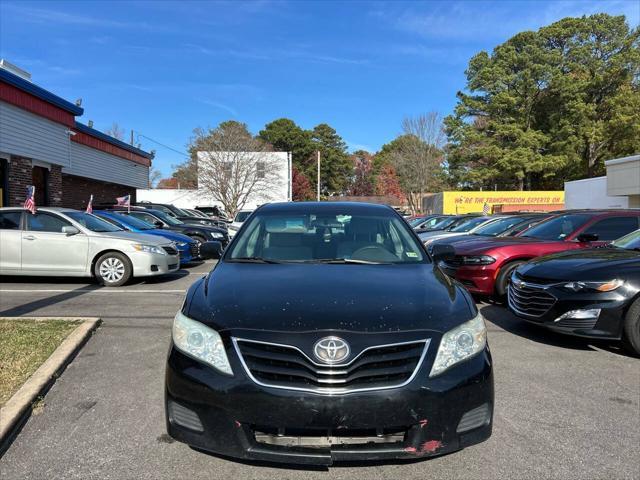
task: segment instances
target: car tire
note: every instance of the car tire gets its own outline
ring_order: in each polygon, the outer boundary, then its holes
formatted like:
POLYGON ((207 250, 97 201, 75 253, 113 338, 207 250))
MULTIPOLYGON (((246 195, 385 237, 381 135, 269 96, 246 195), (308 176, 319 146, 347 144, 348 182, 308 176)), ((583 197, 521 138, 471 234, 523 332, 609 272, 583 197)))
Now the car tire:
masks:
POLYGON ((107 252, 98 258, 94 267, 94 274, 99 283, 108 287, 117 287, 125 284, 131 278, 133 269, 130 261, 126 255, 118 252, 107 252))
POLYGON ((191 235, 191 238, 196 241, 200 244, 205 242, 207 241, 206 238, 205 238, 200 235, 191 235))
POLYGON ((640 356, 640 298, 637 298, 632 304, 625 315, 623 329, 623 333, 622 337, 625 348, 631 353, 640 356))
POLYGON ((496 297, 501 300, 505 298, 507 291, 507 287, 509 283, 511 275, 516 268, 526 262, 524 261, 514 261, 509 263, 508 263, 501 268, 499 273, 496 279, 495 285, 495 289, 496 297))

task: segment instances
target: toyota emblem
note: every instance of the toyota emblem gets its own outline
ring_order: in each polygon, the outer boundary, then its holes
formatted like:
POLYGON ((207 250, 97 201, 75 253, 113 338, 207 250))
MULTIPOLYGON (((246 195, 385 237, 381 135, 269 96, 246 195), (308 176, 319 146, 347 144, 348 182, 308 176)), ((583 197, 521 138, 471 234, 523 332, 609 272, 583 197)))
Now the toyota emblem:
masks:
POLYGON ((340 338, 331 336, 320 339, 319 341, 315 343, 313 351, 316 358, 321 361, 328 364, 333 364, 341 362, 349 356, 350 352, 350 348, 347 342, 340 338))

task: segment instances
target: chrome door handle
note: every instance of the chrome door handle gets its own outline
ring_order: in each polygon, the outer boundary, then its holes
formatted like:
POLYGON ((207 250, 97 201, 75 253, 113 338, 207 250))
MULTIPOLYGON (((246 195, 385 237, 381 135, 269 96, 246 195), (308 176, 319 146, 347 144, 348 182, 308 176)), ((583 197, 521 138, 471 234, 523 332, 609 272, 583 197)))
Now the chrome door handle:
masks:
POLYGON ((36 237, 32 235, 27 235, 29 236, 24 236, 23 239, 28 240, 35 240, 36 238, 36 237))

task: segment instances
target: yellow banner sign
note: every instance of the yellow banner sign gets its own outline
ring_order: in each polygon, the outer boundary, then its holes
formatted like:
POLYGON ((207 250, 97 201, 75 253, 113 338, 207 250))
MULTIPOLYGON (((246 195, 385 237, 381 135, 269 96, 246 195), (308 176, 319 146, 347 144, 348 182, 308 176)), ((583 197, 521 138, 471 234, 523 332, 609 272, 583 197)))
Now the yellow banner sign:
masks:
POLYGON ((448 214, 457 214, 483 212, 485 204, 491 207, 497 205, 514 206, 522 206, 522 210, 535 210, 536 207, 557 205, 559 209, 564 203, 564 191, 466 191, 462 192, 443 192, 443 213, 448 214))

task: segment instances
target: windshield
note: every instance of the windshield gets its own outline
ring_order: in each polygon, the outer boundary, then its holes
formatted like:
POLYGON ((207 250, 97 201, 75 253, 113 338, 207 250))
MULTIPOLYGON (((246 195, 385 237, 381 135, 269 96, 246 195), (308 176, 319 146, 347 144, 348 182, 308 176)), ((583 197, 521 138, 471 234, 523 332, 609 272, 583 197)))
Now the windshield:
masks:
POLYGON ((468 232, 474 228, 480 225, 488 220, 488 217, 476 217, 467 220, 456 226, 449 231, 454 232, 468 232))
POLYGON ((130 226, 136 229, 141 230, 149 230, 156 229, 157 227, 146 222, 138 218, 129 215, 117 214, 117 213, 113 216, 116 217, 118 222, 121 222, 125 224, 125 226, 130 226))
POLYGON ((426 258, 421 247, 414 238, 406 222, 392 213, 371 215, 365 214, 353 214, 348 210, 336 213, 329 213, 322 210, 316 213, 297 213, 281 212, 257 213, 233 244, 233 248, 225 258, 226 261, 240 261, 245 260, 278 262, 335 263, 414 263, 424 262, 426 258))
POLYGON ((489 236, 496 236, 520 224, 531 220, 531 217, 524 218, 522 217, 512 216, 514 217, 507 217, 499 219, 479 227, 474 233, 474 235, 489 236))
POLYGON ((617 247, 632 250, 640 250, 640 229, 639 229, 611 242, 611 244, 617 247))
POLYGON ((86 228, 94 232, 113 232, 122 231, 124 230, 92 214, 84 212, 77 211, 75 212, 64 212, 66 216, 72 219, 86 228))
POLYGON ((234 221, 242 223, 243 222, 250 216, 252 212, 250 211, 242 211, 237 213, 234 221))
POLYGON ((166 223, 173 226, 179 225, 183 225, 185 223, 176 218, 167 214, 162 211, 156 210, 152 211, 154 212, 149 212, 151 213, 162 220, 166 223))
POLYGON ((439 229, 444 229, 450 226, 456 222, 458 221, 458 217, 445 217, 437 220, 436 223, 428 227, 428 229, 438 230, 439 229))
POLYGON ((415 226, 421 223, 427 219, 424 217, 417 217, 419 218, 415 218, 409 221, 409 223, 411 226, 415 226))
POLYGON ((174 206, 173 208, 173 212, 181 216, 194 216, 193 214, 187 211, 186 211, 174 206))
POLYGON ((552 241, 563 240, 585 224, 591 217, 589 214, 566 214, 551 218, 532 227, 519 236, 552 241))

